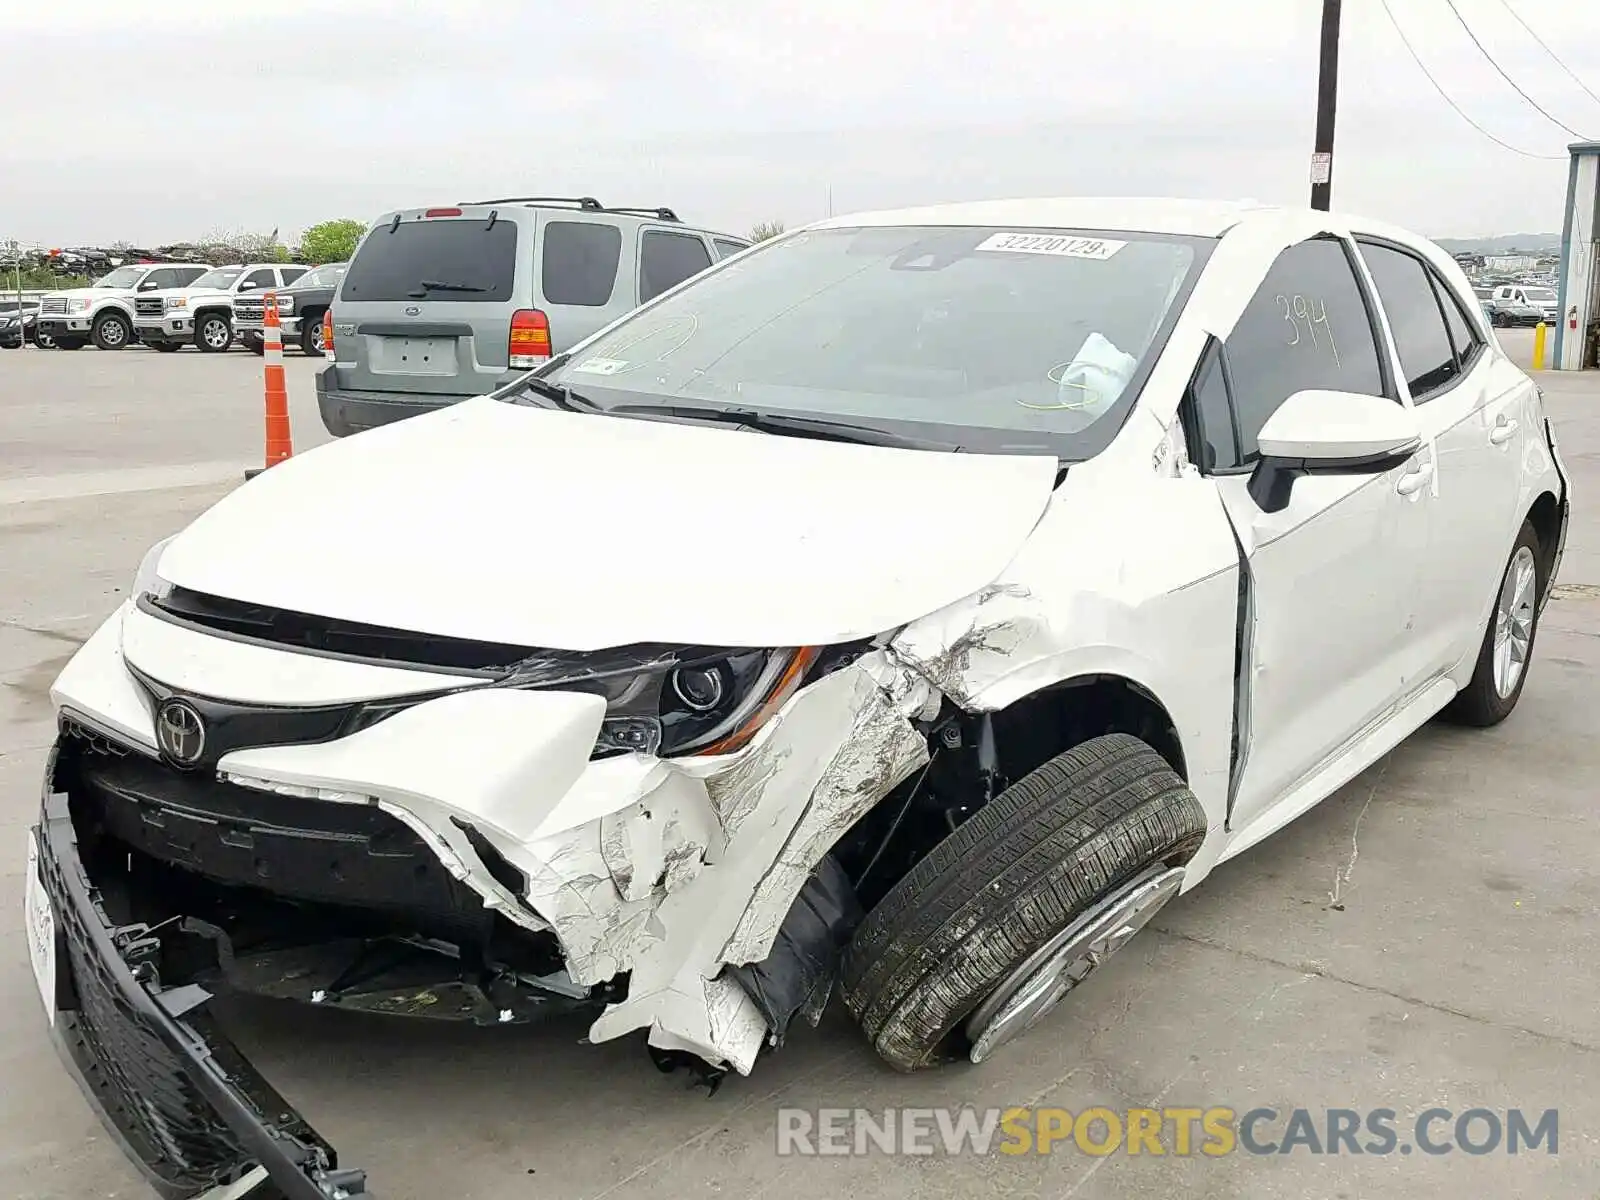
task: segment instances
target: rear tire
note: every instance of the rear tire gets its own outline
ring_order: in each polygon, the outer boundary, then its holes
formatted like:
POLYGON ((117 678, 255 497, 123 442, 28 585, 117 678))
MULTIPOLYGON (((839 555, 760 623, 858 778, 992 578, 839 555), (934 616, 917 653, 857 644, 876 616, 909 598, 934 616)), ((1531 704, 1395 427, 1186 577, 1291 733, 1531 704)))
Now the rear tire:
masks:
POLYGON ((1516 707, 1531 664, 1539 620, 1539 600, 1544 594, 1549 568, 1538 534, 1530 522, 1524 522, 1502 575, 1471 679, 1446 708, 1444 716, 1463 725, 1485 728, 1502 722, 1516 707))
POLYGON ((121 350, 126 348, 132 339, 133 330, 130 322, 118 312, 105 312, 95 319, 92 327, 91 338, 98 349, 105 351, 121 350))
POLYGON ((233 343, 234 335, 230 322, 218 313, 206 313, 196 319, 194 342, 197 348, 206 353, 221 353, 229 349, 233 343))
POLYGON ((300 348, 305 355, 316 357, 324 357, 323 330, 322 313, 312 312, 303 316, 300 337, 300 348))
MULTIPOLYGON (((983 1016, 996 1000, 1019 996, 1035 960, 1130 886, 1187 863, 1206 836, 1206 814, 1183 782, 1153 748, 1128 734, 1111 734, 1089 740, 1052 759, 1016 783, 959 827, 898 883, 866 918, 846 953, 841 980, 844 999, 881 1056, 895 1068, 908 1072, 966 1056, 977 1058, 969 1016, 983 1016)), ((1036 1020, 1104 957, 1093 952, 1089 966, 1017 1031, 1036 1020)), ((1182 875, 1168 879, 1155 907, 1176 892, 1182 875)))

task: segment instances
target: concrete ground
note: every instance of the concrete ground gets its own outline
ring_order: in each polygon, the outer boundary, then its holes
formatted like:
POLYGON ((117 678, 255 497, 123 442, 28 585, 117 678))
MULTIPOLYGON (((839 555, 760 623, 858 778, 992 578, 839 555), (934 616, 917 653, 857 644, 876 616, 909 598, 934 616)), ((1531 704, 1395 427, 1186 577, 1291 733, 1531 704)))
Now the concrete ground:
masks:
MULTIPOLYGON (((1249 1200, 1595 1196, 1600 1187, 1600 831, 1593 812, 1600 769, 1600 508, 1600 377, 1541 375, 1579 494, 1559 594, 1546 613, 1535 666, 1515 717, 1488 733, 1431 726, 1287 830, 1216 871, 1014 1052, 986 1067, 899 1077, 881 1065, 838 1011, 710 1098, 654 1070, 636 1039, 585 1048, 580 1024, 485 1030, 409 1024, 259 1003, 228 1009, 229 1026, 260 1068, 389 1200, 645 1199, 704 1193, 789 1200, 847 1193, 866 1198, 1099 1198, 1178 1195, 1249 1200), (960 1106, 1156 1106, 1396 1109, 1402 1134, 1425 1108, 1559 1110, 1559 1155, 1091 1157, 1067 1147, 1050 1156, 778 1158, 774 1151, 778 1108, 960 1106)), ((245 355, 50 353, 0 352, 0 839, 0 910, 18 911, 23 831, 36 812, 40 767, 51 733, 46 690, 66 658, 124 594, 143 550, 226 492, 262 453, 259 361, 245 355)), ((148 1194, 92 1117, 49 1048, 17 918, 0 922, 0 1195, 56 1200, 148 1194)), ((320 442, 308 363, 289 359, 296 448, 320 442)), ((1525 333, 1502 339, 1526 362, 1525 333)))

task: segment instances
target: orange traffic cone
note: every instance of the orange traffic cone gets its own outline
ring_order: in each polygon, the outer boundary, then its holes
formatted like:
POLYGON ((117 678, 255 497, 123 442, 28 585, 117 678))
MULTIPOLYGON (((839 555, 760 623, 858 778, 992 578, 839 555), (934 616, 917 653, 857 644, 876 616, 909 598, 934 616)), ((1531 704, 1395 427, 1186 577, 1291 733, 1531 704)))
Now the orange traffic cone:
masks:
POLYGON ((275 292, 269 291, 264 296, 263 331, 264 388, 265 396, 265 468, 245 472, 247 480, 293 455, 282 347, 281 329, 275 292))

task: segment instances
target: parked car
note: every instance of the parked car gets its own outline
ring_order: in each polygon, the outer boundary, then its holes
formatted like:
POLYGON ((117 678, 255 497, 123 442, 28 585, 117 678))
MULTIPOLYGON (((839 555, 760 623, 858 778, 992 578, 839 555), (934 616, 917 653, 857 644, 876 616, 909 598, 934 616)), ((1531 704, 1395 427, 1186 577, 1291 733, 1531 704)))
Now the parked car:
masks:
POLYGON ((1531 285, 1515 284, 1496 287, 1491 298, 1497 319, 1496 323, 1503 326, 1536 325, 1541 322, 1554 324, 1558 316, 1558 299, 1555 289, 1531 285))
POLYGON ((36 325, 39 308, 38 301, 25 301, 19 305, 16 299, 6 300, 0 297, 0 349, 20 349, 26 344, 38 344, 36 325))
POLYGON ((210 269, 202 264, 142 263, 119 266, 87 287, 48 293, 42 298, 38 327, 40 334, 62 350, 78 350, 91 341, 100 349, 119 351, 134 341, 134 298, 190 284, 210 269))
POLYGON ((580 341, 636 306, 749 243, 743 239, 687 226, 669 209, 607 208, 591 198, 564 200, 510 198, 470 204, 390 212, 377 221, 359 245, 334 303, 334 362, 316 376, 319 405, 326 429, 339 437, 486 392, 580 341))
POLYGON ((232 301, 241 294, 281 288, 302 277, 308 267, 258 263, 217 267, 196 278, 186 287, 140 295, 135 302, 135 323, 140 341, 158 351, 171 352, 191 343, 204 352, 223 352, 231 347, 234 337, 232 301))
MULTIPOLYGON (((773 239, 684 282, 496 392, 291 458, 247 483, 145 556, 123 605, 70 659, 49 693, 60 717, 25 882, 28 943, 45 1008, 87 1095, 171 1194, 199 1193, 259 1163, 284 1196, 365 1195, 365 1183, 258 1076, 208 1015, 222 988, 326 1005, 502 1024, 560 1005, 588 1009, 592 1043, 644 1031, 659 1065, 746 1073, 837 990, 880 1056, 900 1070, 992 1058, 1094 972, 1168 901, 1354 779, 1434 715, 1491 727, 1515 710, 1565 543, 1569 485, 1539 391, 1489 333, 1453 260, 1410 232, 1340 214, 1164 200, 1067 199, 959 204, 834 219, 773 239)), ((422 277, 491 289, 503 277, 470 249, 489 218, 440 239, 456 250, 422 277)))
MULTIPOLYGON (((277 293, 281 337, 285 345, 296 345, 307 355, 323 356, 324 347, 324 317, 347 267, 347 262, 319 265, 277 293)), ((263 353, 264 294, 239 295, 233 301, 234 327, 242 343, 254 353, 263 353)))

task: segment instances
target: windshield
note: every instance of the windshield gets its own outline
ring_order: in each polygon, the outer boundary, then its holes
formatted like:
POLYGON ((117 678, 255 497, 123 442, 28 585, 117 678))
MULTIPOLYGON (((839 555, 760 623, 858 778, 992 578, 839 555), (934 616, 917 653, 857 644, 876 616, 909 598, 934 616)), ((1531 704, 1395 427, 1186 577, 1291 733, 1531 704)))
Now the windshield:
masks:
POLYGON ((224 267, 211 270, 196 279, 188 286, 195 289, 211 288, 216 289, 228 289, 243 272, 244 267, 224 267))
POLYGON ((346 264, 330 264, 310 271, 295 282, 294 288, 327 288, 336 287, 346 270, 346 264))
POLYGON ((149 268, 142 266, 123 266, 110 272, 96 281, 93 286, 105 288, 128 288, 136 285, 149 268))
POLYGON ((1523 290, 1528 300, 1536 302, 1555 302, 1557 298, 1555 291, 1549 288, 1529 287, 1523 290))
POLYGON ((1066 459, 1086 459, 1108 444, 1134 400, 1212 244, 1208 239, 1119 232, 924 226, 826 229, 774 240, 730 266, 714 268, 675 295, 622 322, 544 378, 569 386, 600 405, 735 409, 800 416, 907 433, 953 448, 995 452, 1049 452, 1066 459))

